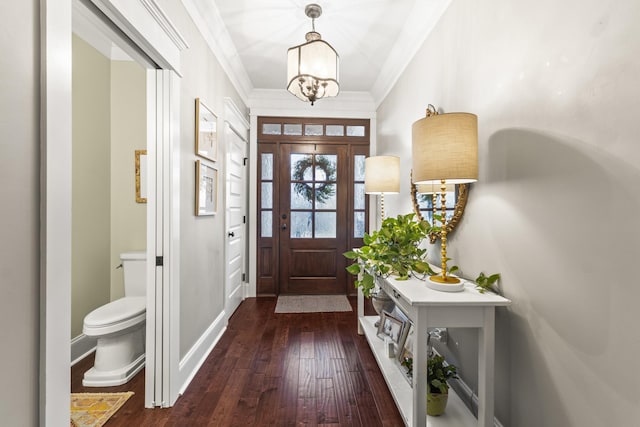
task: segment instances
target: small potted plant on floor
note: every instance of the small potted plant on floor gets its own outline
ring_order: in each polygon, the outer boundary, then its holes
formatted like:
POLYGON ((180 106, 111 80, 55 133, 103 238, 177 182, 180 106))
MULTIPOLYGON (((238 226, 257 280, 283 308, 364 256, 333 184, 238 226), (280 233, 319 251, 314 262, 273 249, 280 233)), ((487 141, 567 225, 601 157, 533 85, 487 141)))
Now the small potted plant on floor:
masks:
POLYGON ((427 221, 416 221, 413 214, 387 218, 382 223, 380 229, 364 236, 364 246, 344 253, 345 257, 357 262, 347 267, 347 271, 356 276, 355 286, 361 288, 365 297, 376 296, 376 277, 386 277, 393 275, 399 280, 407 280, 411 274, 425 275, 433 273, 426 259, 426 249, 418 247, 432 229, 427 221))
POLYGON ((428 369, 427 380, 428 384, 427 399, 427 414, 433 416, 438 416, 443 414, 447 405, 449 385, 447 381, 452 378, 457 378, 456 366, 450 364, 446 364, 443 356, 438 355, 434 355, 428 359, 428 369))

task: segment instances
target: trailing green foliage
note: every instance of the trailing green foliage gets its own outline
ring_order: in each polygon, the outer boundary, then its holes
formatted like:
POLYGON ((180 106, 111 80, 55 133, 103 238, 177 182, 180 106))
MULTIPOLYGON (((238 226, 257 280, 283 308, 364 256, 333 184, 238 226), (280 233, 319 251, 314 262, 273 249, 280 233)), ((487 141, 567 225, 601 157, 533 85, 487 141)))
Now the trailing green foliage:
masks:
POLYGON ((364 246, 344 253, 345 258, 357 261, 346 268, 348 272, 359 277, 355 283, 355 287, 361 287, 365 296, 369 297, 375 286, 375 276, 387 277, 392 274, 399 280, 407 280, 411 274, 434 274, 426 260, 426 250, 419 247, 420 243, 427 237, 431 227, 427 221, 416 221, 413 214, 399 215, 395 218, 386 218, 382 223, 380 229, 364 236, 364 246))
POLYGON ((496 293, 500 293, 493 286, 500 278, 500 274, 498 273, 486 276, 482 271, 475 280, 476 284, 476 289, 481 293, 485 293, 487 290, 496 293))

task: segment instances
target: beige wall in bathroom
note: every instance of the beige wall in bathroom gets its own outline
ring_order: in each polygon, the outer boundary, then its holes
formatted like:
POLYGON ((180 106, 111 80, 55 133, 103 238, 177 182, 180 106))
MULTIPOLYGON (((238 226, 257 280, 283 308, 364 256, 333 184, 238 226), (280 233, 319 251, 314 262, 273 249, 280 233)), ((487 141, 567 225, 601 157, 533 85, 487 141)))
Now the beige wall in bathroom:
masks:
POLYGON ((135 150, 146 149, 146 71, 134 61, 120 61, 112 60, 111 65, 111 202, 110 293, 111 301, 124 296, 124 287, 122 269, 115 269, 120 263, 119 254, 135 250, 144 250, 146 246, 146 204, 136 203, 135 192, 135 150))
POLYGON ((71 338, 82 334, 82 326, 85 315, 94 309, 108 302, 110 298, 109 284, 110 218, 110 172, 109 168, 110 148, 110 60, 78 37, 73 35, 73 76, 72 179, 72 245, 71 338))
POLYGON ((120 263, 120 252, 145 249, 146 244, 146 205, 135 202, 135 149, 146 149, 146 76, 143 68, 133 61, 111 61, 80 38, 73 35, 73 191, 72 296, 71 339, 81 334, 84 317, 94 309, 124 295, 122 269, 115 269, 120 263))

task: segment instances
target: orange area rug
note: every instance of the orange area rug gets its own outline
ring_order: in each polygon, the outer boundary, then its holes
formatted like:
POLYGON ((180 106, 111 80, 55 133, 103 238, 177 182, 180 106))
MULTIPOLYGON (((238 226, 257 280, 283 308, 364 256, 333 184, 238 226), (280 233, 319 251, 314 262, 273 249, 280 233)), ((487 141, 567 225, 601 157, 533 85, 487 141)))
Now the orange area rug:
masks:
POLYGON ((71 426, 76 427, 102 427, 109 419, 134 393, 132 392, 125 392, 121 393, 71 393, 71 426))

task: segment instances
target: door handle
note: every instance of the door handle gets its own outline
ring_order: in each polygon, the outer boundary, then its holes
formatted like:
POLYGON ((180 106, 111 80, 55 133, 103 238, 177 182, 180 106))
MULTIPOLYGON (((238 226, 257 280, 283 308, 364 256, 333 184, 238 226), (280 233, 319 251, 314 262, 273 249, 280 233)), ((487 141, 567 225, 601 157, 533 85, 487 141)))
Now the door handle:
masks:
POLYGON ((287 229, 287 225, 288 224, 284 223, 281 225, 281 229, 283 230, 286 230, 287 229))
POLYGON ((235 233, 233 232, 228 232, 228 236, 231 237, 235 237, 235 233))

